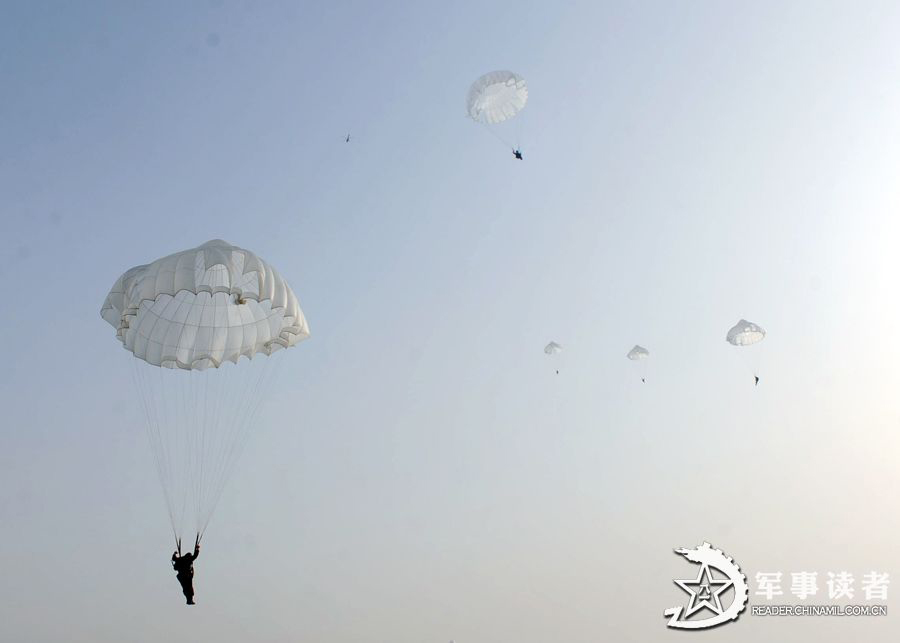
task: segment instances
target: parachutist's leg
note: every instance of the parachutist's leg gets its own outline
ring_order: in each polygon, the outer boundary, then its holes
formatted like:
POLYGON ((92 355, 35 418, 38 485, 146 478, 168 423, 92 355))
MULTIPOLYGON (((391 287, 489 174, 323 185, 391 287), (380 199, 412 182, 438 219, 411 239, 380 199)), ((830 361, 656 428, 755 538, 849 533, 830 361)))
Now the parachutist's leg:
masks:
POLYGON ((190 605, 194 604, 193 597, 194 593, 192 583, 192 578, 179 575, 178 580, 181 585, 183 593, 186 599, 186 603, 190 605))

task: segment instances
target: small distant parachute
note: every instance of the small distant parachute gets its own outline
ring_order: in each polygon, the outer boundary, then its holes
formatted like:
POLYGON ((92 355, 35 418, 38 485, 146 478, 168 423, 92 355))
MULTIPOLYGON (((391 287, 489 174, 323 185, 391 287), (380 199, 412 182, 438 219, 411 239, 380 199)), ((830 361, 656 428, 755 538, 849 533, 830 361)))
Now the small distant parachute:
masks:
POLYGON ((761 350, 760 343, 766 337, 766 332, 761 326, 741 318, 734 326, 730 328, 726 336, 726 341, 733 346, 741 348, 741 355, 754 377, 756 386, 759 382, 759 363, 761 359, 761 350))
POLYGON ((468 116, 476 122, 488 125, 496 124, 505 121, 514 117, 524 108, 528 98, 528 89, 524 79, 514 72, 501 70, 488 73, 475 80, 469 90, 466 103, 468 116))
POLYGON ((728 332, 726 337, 726 341, 735 346, 748 346, 761 341, 765 338, 766 332, 763 328, 756 324, 741 318, 728 332))
POLYGON ((627 358, 633 362, 640 362, 641 381, 646 383, 647 365, 647 359, 650 354, 647 349, 639 345, 635 345, 626 355, 627 358))
POLYGON ((501 70, 488 73, 477 79, 471 86, 467 94, 466 105, 467 116, 475 122, 483 126, 495 137, 506 146, 512 149, 515 159, 523 160, 520 143, 521 139, 521 120, 510 132, 508 124, 501 125, 517 116, 524 108, 528 99, 528 89, 524 79, 514 72, 501 70))
MULTIPOLYGON (((562 350, 562 346, 554 341, 550 341, 544 348, 545 355, 552 356, 561 352, 562 350)), ((556 374, 559 375, 559 370, 556 368, 556 374)))
POLYGON ((627 354, 626 357, 630 360, 634 361, 643 360, 649 357, 649 351, 639 345, 635 345, 627 354))

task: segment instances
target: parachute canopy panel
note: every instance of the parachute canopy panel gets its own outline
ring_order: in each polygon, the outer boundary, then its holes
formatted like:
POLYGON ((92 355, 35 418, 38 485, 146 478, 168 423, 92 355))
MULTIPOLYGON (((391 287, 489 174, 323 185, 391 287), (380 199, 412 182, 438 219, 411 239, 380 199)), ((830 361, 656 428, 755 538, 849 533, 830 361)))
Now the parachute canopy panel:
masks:
POLYGON ((516 73, 509 71, 493 71, 480 77, 471 85, 467 97, 467 114, 474 121, 485 124, 496 124, 507 120, 513 117, 524 108, 528 98, 528 90, 524 79, 516 73))
POLYGON ((134 356, 156 366, 196 370, 219 366, 225 361, 237 362, 242 355, 251 358, 258 353, 270 354, 278 349, 292 346, 310 335, 308 325, 294 293, 277 271, 253 253, 220 240, 212 240, 196 248, 176 253, 126 271, 114 284, 101 309, 101 316, 116 329, 118 338, 134 356))
POLYGON ((645 348, 639 345, 635 345, 627 354, 626 356, 629 360, 636 361, 645 359, 649 357, 649 351, 645 348))
POLYGON ((763 328, 756 324, 741 318, 728 332, 726 336, 726 341, 735 346, 747 346, 758 343, 765 338, 766 332, 763 328))
POLYGON ((546 345, 544 349, 545 354, 550 355, 556 354, 562 351, 562 346, 555 342, 556 341, 552 341, 546 345))

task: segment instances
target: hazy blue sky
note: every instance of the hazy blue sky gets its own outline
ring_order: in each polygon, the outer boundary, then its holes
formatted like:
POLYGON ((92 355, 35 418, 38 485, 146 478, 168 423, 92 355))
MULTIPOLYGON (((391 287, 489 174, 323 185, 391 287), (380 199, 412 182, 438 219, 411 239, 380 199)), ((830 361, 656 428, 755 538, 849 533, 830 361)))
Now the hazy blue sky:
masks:
MULTIPOLYGON (((691 570, 670 551, 709 540, 737 558, 746 571, 890 571, 900 583, 899 370, 900 6, 893 2, 280 3, 224 0, 220 2, 1 2, 0 9, 0 327, 6 360, 0 375, 0 639, 21 642, 297 641, 344 643, 664 641, 663 611, 681 599, 670 579, 691 570), (167 560, 171 549, 167 520, 124 352, 97 311, 122 270, 216 237, 253 249, 292 283, 311 324, 312 338, 288 352, 252 441, 210 527, 195 581, 199 606, 187 610, 167 560), (463 115, 466 89, 480 73, 507 67, 526 77, 531 95, 521 120, 524 163, 463 115), (768 329, 758 389, 723 335, 742 316, 768 329), (623 355, 637 342, 652 351, 648 383, 642 385, 623 355), (565 347, 557 377, 541 349, 553 338, 565 347)), ((762 619, 748 616, 709 635, 720 641, 887 641, 900 636, 897 619, 762 619)))

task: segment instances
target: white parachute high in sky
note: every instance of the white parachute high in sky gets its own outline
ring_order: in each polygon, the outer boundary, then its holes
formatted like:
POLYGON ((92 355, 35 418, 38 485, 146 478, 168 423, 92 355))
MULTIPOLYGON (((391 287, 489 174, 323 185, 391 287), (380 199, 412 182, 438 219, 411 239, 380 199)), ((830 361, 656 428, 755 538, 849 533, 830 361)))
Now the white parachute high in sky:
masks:
POLYGON ((474 121, 484 124, 496 124, 514 117, 524 108, 528 98, 528 90, 524 79, 516 73, 509 71, 493 71, 478 78, 470 87, 467 97, 467 114, 474 121))
POLYGON ((766 337, 766 332, 761 326, 741 318, 734 326, 730 328, 726 335, 726 341, 730 344, 741 349, 741 355, 745 360, 755 379, 755 384, 759 384, 759 364, 761 357, 761 348, 760 343, 766 337))
POLYGON ((274 374, 272 353, 293 346, 310 335, 308 325, 291 288, 271 266, 251 252, 216 239, 196 247, 130 269, 117 279, 100 310, 101 316, 116 329, 117 338, 132 355, 133 376, 139 395, 136 404, 142 411, 175 538, 178 542, 186 528, 202 536, 262 405, 274 374))
MULTIPOLYGON (((546 355, 551 357, 563 351, 562 346, 554 341, 550 341, 544 348, 544 352, 546 355)), ((556 368, 556 374, 559 375, 559 370, 556 368)))
POLYGON ((635 345, 627 354, 626 357, 630 360, 635 361, 648 359, 649 355, 649 351, 639 345, 635 345))
POLYGON ((645 383, 646 379, 648 359, 650 354, 647 349, 639 345, 635 345, 625 356, 632 362, 639 362, 641 370, 641 381, 645 383))
POLYGON ((502 136, 500 130, 492 126, 512 119, 524 109, 528 99, 528 89, 524 79, 514 72, 501 70, 488 73, 475 80, 467 93, 466 108, 468 117, 474 121, 487 127, 489 131, 507 146, 518 149, 518 141, 515 145, 502 136))

